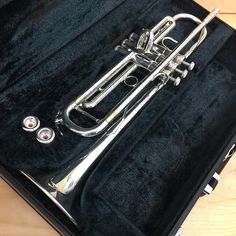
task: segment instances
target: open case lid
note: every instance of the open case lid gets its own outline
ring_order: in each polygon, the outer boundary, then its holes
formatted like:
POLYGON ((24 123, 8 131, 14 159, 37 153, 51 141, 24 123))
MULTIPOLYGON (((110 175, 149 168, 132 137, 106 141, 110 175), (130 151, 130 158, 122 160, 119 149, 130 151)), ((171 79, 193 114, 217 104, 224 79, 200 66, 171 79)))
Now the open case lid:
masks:
MULTIPOLYGON (((150 28, 168 15, 172 16, 180 12, 186 12, 203 19, 208 13, 192 1, 163 0, 141 1, 128 0, 110 1, 50 1, 39 1, 29 0, 23 3, 15 0, 7 2, 0 9, 0 31, 2 36, 0 40, 0 69, 1 73, 0 88, 0 120, 2 128, 0 132, 0 161, 3 175, 23 196, 63 234, 74 235, 119 235, 172 235, 182 222, 184 217, 191 208, 215 170, 223 160, 228 150, 235 141, 236 115, 233 111, 236 104, 236 71, 235 67, 236 35, 232 29, 216 18, 207 28, 209 32, 206 40, 192 56, 192 60, 196 62, 197 67, 179 87, 167 86, 155 98, 138 116, 119 138, 102 159, 90 172, 82 191, 69 200, 71 207, 70 212, 79 225, 79 229, 34 185, 19 171, 26 172, 42 181, 47 174, 64 168, 80 151, 93 143, 94 139, 86 140, 67 130, 62 137, 57 132, 55 141, 47 146, 39 144, 33 135, 24 132, 21 127, 22 120, 29 115, 39 116, 42 125, 55 128, 54 123, 55 115, 82 91, 86 89, 121 58, 112 49, 134 31, 139 32, 143 27, 150 28)), ((194 26, 184 22, 176 27, 172 34, 176 39, 181 40, 194 26)), ((110 101, 102 105, 97 112, 104 113, 110 105, 126 89, 124 85, 110 101)))

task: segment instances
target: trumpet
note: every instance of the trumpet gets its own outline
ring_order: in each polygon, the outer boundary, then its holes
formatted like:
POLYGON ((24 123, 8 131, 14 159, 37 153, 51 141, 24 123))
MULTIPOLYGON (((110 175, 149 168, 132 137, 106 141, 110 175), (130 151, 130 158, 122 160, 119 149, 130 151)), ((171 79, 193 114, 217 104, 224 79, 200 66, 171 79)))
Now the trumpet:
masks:
POLYGON ((122 131, 161 89, 170 82, 177 87, 180 83, 195 66, 194 62, 187 62, 187 58, 194 52, 207 36, 207 31, 206 27, 216 16, 220 10, 215 8, 203 21, 192 15, 183 13, 175 15, 174 17, 167 16, 150 30, 144 29, 139 36, 132 33, 128 39, 123 41, 121 45, 115 48, 123 52, 127 55, 112 69, 93 85, 84 93, 71 102, 56 120, 57 124, 64 125, 72 131, 83 136, 88 137, 94 136, 103 132, 103 135, 82 155, 74 159, 66 169, 53 177, 48 183, 53 197, 57 199, 58 193, 65 195, 73 192, 84 175, 94 162, 100 158, 122 131), (100 102, 122 82, 125 82, 134 75, 132 73, 141 68, 146 72, 142 80, 132 84, 132 89, 103 119, 99 120, 85 110, 94 107, 100 102), (192 21, 198 25, 193 30, 181 43, 177 43, 174 39, 167 36, 176 25, 176 22, 183 19, 192 21), (76 110, 83 115, 96 121, 97 125, 87 128, 83 127, 77 124, 70 119, 70 111, 76 110), (173 50, 165 45, 168 39, 177 44, 173 50), (197 38, 193 44, 189 45, 196 36, 197 38), (189 48, 186 52, 182 52, 185 47, 189 48), (180 66, 185 67, 184 70, 179 69, 180 66))
POLYGON ((128 39, 123 41, 121 46, 117 46, 115 49, 123 53, 128 55, 86 91, 69 104, 63 112, 59 112, 56 121, 57 126, 64 125, 72 131, 80 135, 87 137, 95 136, 103 132, 124 114, 130 104, 135 101, 138 97, 148 86, 153 81, 165 76, 177 86, 180 84, 181 80, 187 76, 189 70, 193 70, 195 62, 188 63, 186 60, 190 55, 201 43, 205 38, 207 34, 207 29, 203 27, 198 41, 184 54, 180 54, 180 52, 198 31, 199 27, 182 43, 173 50, 166 46, 167 40, 177 43, 173 38, 167 36, 175 26, 177 21, 183 19, 189 19, 201 25, 201 21, 193 15, 185 14, 178 14, 173 17, 167 16, 158 24, 150 30, 144 29, 139 36, 132 32, 128 39), (99 119, 87 111, 95 107, 119 85, 123 82, 128 85, 133 78, 138 83, 132 84, 132 89, 104 118, 99 119), (69 116, 74 109, 81 115, 96 122, 95 126, 89 127, 83 127, 72 120, 69 116), (137 78, 131 74, 143 68, 145 71, 146 76, 139 82, 137 78), (177 68, 182 64, 188 68, 184 70, 177 68))

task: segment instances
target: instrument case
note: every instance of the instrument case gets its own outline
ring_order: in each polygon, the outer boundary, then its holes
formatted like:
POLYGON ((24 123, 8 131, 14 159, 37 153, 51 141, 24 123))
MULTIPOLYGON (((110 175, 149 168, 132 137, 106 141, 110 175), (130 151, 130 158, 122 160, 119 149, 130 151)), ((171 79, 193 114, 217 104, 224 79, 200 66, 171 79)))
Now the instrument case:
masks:
MULTIPOLYGON (((52 0, 29 0, 23 1, 5 0, 0 3, 0 164, 1 176, 15 189, 44 217, 63 235, 132 235, 136 236, 153 235, 175 235, 189 212, 204 191, 209 191, 209 183, 215 173, 219 173, 233 152, 236 139, 236 111, 236 34, 234 30, 218 19, 213 20, 207 27, 209 36, 191 57, 198 67, 177 87, 168 84, 137 116, 113 144, 102 158, 91 168, 81 189, 71 198, 66 200, 70 208, 70 212, 78 223, 78 227, 33 183, 22 173, 26 173, 43 182, 49 174, 62 169, 86 147, 90 146, 97 138, 83 138, 66 129, 63 136, 56 130, 54 122, 57 112, 65 106, 119 61, 121 57, 113 49, 133 32, 140 32, 142 28, 151 28, 168 15, 173 16, 178 13, 190 13, 203 20, 208 12, 191 0, 144 0, 140 1, 130 0, 77 0, 52 0), (40 119, 41 125, 53 128, 56 133, 54 142, 47 145, 40 144, 36 139, 35 133, 27 133, 22 128, 22 120, 28 115, 35 115, 40 119)), ((170 34, 180 42, 196 25, 182 20, 170 34)), ((103 115, 114 101, 116 103, 126 89, 124 85, 120 91, 116 91, 110 100, 102 104, 96 112, 103 115)))

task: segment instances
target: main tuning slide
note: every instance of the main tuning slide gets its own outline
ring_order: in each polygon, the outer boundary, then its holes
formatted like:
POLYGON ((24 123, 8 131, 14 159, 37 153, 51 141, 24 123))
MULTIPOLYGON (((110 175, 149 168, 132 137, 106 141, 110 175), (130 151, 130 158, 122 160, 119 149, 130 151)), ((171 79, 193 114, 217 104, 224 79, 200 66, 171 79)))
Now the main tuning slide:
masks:
MULTIPOLYGON (((206 26, 214 19, 219 12, 219 9, 214 9, 203 21, 192 15, 183 13, 175 15, 174 17, 167 16, 150 30, 144 28, 139 35, 133 33, 118 46, 115 49, 125 55, 123 59, 113 68, 109 71, 86 91, 73 100, 64 110, 59 112, 55 122, 57 126, 65 126, 71 131, 79 135, 86 137, 96 136, 101 133, 101 137, 88 149, 83 152, 84 154, 75 159, 64 171, 57 174, 49 180, 46 186, 41 186, 30 176, 25 173, 24 174, 32 181, 54 201, 74 223, 76 223, 66 209, 63 198, 72 193, 81 186, 79 186, 80 181, 91 165, 102 156, 119 134, 136 116, 158 92, 169 83, 175 86, 180 86, 181 82, 195 66, 195 62, 189 62, 188 58, 206 38, 207 34, 206 26), (122 82, 131 87, 131 89, 104 118, 100 119, 96 118, 92 113, 93 108, 95 107, 122 82), (190 20, 197 24, 197 25, 188 36, 179 43, 168 35, 175 27, 178 20, 190 20), (78 115, 86 117, 93 120, 96 124, 91 127, 85 127, 74 122, 71 118, 70 114, 73 110, 77 111, 78 115), (145 72, 142 78, 137 79, 134 75, 134 72, 141 69, 145 72), (167 46, 168 41, 175 45, 172 49, 167 46), (196 41, 190 45, 193 40, 196 41), (184 51, 185 47, 189 49, 184 51)), ((25 129, 29 130, 35 129, 39 122, 35 117, 30 117, 25 123, 25 129)), ((48 129, 40 133, 43 138, 54 137, 52 132, 48 129)))

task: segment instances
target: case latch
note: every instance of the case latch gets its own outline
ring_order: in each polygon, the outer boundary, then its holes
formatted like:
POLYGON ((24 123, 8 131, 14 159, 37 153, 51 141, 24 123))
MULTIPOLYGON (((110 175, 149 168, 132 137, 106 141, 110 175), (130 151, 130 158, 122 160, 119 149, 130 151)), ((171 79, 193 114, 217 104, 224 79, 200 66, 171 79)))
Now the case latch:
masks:
POLYGON ((220 178, 219 174, 215 172, 212 178, 205 188, 203 192, 205 194, 209 194, 207 195, 211 194, 216 187, 220 179, 220 178))

